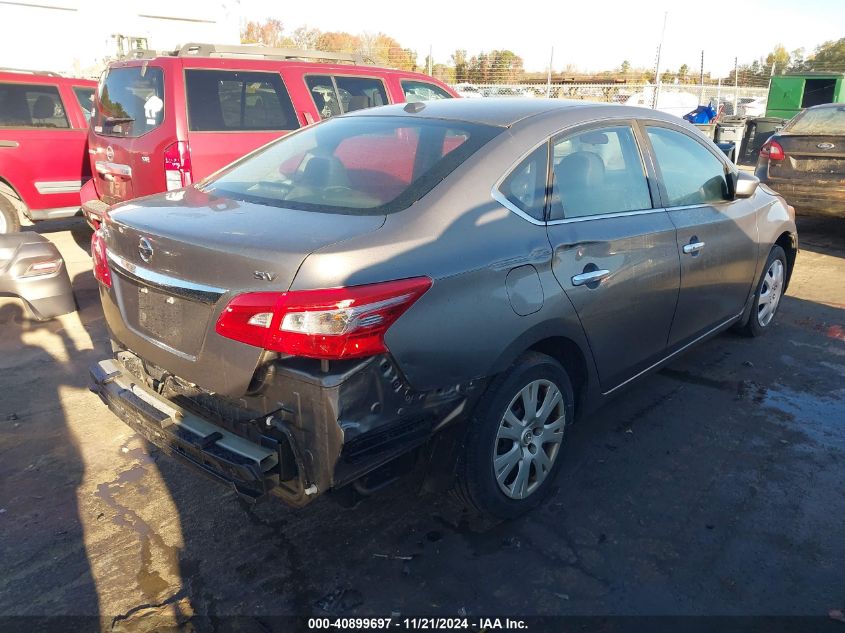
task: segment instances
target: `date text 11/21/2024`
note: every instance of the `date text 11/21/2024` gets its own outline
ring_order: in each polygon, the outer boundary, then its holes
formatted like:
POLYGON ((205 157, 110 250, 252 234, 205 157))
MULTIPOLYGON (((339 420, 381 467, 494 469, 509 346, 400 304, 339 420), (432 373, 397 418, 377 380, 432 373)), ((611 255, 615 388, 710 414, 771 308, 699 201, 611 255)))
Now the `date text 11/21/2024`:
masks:
POLYGON ((524 620, 507 618, 484 618, 472 619, 464 617, 451 618, 445 617, 415 617, 397 618, 308 618, 308 630, 352 630, 357 631, 365 629, 376 630, 429 630, 433 631, 452 630, 471 630, 480 632, 498 630, 527 630, 527 624, 524 620))

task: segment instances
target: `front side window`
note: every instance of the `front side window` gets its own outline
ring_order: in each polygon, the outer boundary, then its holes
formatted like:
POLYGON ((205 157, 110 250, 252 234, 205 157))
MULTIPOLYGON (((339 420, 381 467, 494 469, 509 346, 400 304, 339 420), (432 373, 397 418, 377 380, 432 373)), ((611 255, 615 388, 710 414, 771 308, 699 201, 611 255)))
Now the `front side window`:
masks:
POLYGON ((74 87, 73 90, 82 111, 85 117, 86 122, 89 122, 91 118, 94 100, 94 95, 95 91, 93 88, 79 87, 74 87))
POLYGON ((519 164, 502 182, 498 190, 514 206, 535 219, 540 220, 544 219, 547 186, 548 166, 548 144, 544 143, 519 164))
POLYGON ((440 87, 427 82, 410 80, 402 80, 401 84, 404 94, 406 102, 413 102, 453 98, 452 95, 440 87))
POLYGON ((131 137, 138 137, 159 127, 164 120, 165 106, 163 72, 161 68, 150 66, 132 66, 107 70, 99 90, 97 102, 97 110, 94 114, 94 131, 108 136, 131 137))
POLYGON ((380 79, 339 75, 334 76, 322 75, 308 75, 305 80, 320 117, 324 119, 348 112, 389 104, 383 82, 380 79))
POLYGON ((550 214, 551 220, 644 210, 652 208, 652 200, 637 143, 631 127, 626 124, 582 132, 561 138, 553 142, 552 190, 550 214))
POLYGON ((283 138, 257 153, 236 163, 201 187, 205 190, 226 197, 273 206, 314 211, 365 215, 392 213, 406 208, 423 196, 487 142, 501 132, 501 128, 477 124, 426 119, 411 120, 405 117, 384 117, 368 116, 332 119, 283 138))
POLYGON ((647 133, 650 140, 668 198, 667 205, 671 207, 715 203, 722 202, 729 198, 724 164, 700 143, 684 133, 660 127, 646 127, 647 133))
POLYGON ((189 129, 193 131, 269 131, 298 129, 299 125, 292 103, 279 73, 188 69, 185 73, 189 129))
POLYGON ((57 88, 53 86, 17 84, 0 84, 0 127, 49 128, 69 128, 69 123, 57 88))

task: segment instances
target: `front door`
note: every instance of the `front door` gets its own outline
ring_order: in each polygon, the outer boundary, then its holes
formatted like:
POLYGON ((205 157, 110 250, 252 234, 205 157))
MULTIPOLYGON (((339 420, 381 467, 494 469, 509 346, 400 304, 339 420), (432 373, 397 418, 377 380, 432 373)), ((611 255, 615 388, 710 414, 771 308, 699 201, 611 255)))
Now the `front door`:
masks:
POLYGON ((552 189, 548 233, 554 252, 553 267, 555 276, 575 307, 589 342, 604 393, 610 391, 663 357, 678 295, 679 283, 679 263, 675 229, 667 213, 659 206, 657 192, 650 187, 650 168, 644 163, 635 131, 630 122, 619 122, 568 133, 553 141, 552 189))
POLYGON ((700 141, 680 129, 649 123, 644 128, 652 148, 660 178, 661 190, 669 217, 677 230, 677 246, 681 263, 681 286, 676 314, 669 336, 669 348, 682 346, 741 313, 756 278, 757 252, 756 208, 752 199, 733 199, 727 183, 727 165, 700 141))

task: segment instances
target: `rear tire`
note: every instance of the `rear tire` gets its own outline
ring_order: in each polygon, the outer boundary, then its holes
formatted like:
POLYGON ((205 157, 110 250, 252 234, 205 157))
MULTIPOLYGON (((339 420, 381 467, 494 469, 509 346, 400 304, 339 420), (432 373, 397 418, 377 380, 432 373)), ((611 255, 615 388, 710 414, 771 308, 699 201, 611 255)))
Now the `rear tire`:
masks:
POLYGON ((18 232, 20 229, 20 224, 17 209, 4 195, 0 194, 0 234, 18 232))
POLYGON ((748 322, 745 326, 744 333, 749 336, 754 337, 760 336, 770 330, 775 318, 784 293, 788 271, 788 265, 785 252, 779 245, 775 245, 770 252, 756 289, 748 322))
POLYGON ((574 417, 574 397, 570 381, 563 367, 554 359, 544 354, 529 352, 520 358, 509 370, 492 381, 481 400, 470 423, 462 456, 458 466, 457 496, 463 504, 480 513, 502 519, 514 518, 532 509, 550 493, 563 461, 562 453, 565 430, 574 417))

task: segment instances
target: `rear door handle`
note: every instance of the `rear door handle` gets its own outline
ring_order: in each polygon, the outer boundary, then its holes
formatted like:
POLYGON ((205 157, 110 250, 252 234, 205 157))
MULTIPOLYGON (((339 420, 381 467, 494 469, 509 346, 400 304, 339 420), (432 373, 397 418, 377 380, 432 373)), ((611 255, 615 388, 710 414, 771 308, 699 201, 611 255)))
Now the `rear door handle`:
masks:
POLYGON ((589 285, 588 284, 600 282, 611 274, 611 271, 606 269, 599 269, 575 275, 571 279, 573 286, 589 285))
POLYGON ((692 242, 683 246, 683 252, 686 254, 696 254, 702 250, 705 246, 705 242, 701 241, 692 242))

